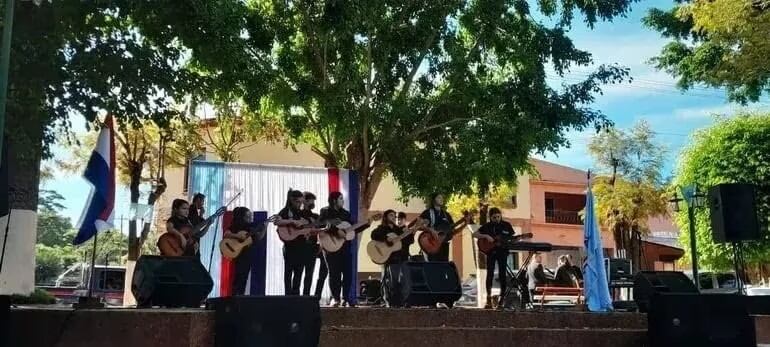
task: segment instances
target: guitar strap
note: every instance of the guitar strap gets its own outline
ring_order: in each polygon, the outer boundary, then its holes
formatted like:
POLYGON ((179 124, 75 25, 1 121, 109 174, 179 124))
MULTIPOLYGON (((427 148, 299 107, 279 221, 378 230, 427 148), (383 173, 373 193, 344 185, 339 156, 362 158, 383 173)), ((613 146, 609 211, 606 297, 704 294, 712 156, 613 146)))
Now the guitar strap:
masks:
POLYGON ((432 206, 430 209, 430 227, 435 227, 436 225, 435 210, 432 206))

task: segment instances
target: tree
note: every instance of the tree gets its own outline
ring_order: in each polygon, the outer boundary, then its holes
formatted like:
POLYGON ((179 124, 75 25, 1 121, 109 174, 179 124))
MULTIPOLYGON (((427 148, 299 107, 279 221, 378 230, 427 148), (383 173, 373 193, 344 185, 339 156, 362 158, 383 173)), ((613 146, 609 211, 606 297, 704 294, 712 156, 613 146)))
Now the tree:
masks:
MULTIPOLYGON (((197 151, 202 151, 202 144, 194 145, 183 136, 177 136, 177 130, 183 132, 189 126, 180 121, 172 122, 168 131, 161 129, 151 121, 145 121, 136 125, 132 124, 121 124, 116 132, 117 172, 119 182, 128 186, 130 194, 130 202, 134 204, 138 203, 140 198, 140 185, 149 183, 152 189, 147 198, 147 205, 153 205, 164 192, 166 187, 164 172, 166 166, 184 166, 197 151), (179 143, 174 142, 176 138, 180 139, 179 143), (187 148, 183 146, 193 146, 193 148, 187 148)), ((99 132, 90 132, 79 141, 71 146, 72 158, 68 160, 61 160, 57 162, 60 167, 70 172, 77 173, 82 172, 90 157, 99 132)), ((129 260, 137 260, 142 244, 148 235, 151 221, 146 222, 139 236, 137 220, 133 219, 129 221, 129 260)))
MULTIPOLYGON (((682 153, 674 180, 675 185, 684 186, 696 183, 701 187, 709 187, 724 183, 751 183, 758 185, 757 198, 757 207, 761 225, 766 229, 770 210, 770 189, 766 184, 770 178, 770 114, 750 114, 746 113, 730 118, 722 118, 710 127, 697 132, 682 153)), ((699 263, 704 267, 716 270, 727 270, 732 268, 732 248, 727 245, 714 243, 710 226, 710 214, 708 208, 696 209, 695 227, 699 263)), ((770 256, 770 235, 764 230, 762 240, 744 244, 747 265, 763 266, 762 271, 767 275, 768 269, 765 265, 770 256)), ((689 230, 687 214, 684 210, 676 215, 676 222, 681 230, 689 230)), ((685 250, 689 255, 689 233, 682 233, 680 237, 685 250)))
MULTIPOLYGON (((473 186, 471 194, 454 194, 450 196, 447 202, 447 209, 456 219, 463 215, 463 211, 472 211, 481 212, 481 205, 486 203, 490 207, 495 207, 503 209, 515 208, 512 201, 512 197, 516 194, 517 187, 515 183, 510 183, 506 182, 498 185, 491 188, 487 199, 479 191, 478 186, 473 186)), ((486 219, 480 216, 481 221, 486 219)), ((476 220, 477 224, 480 221, 476 220)))
POLYGON ((598 134, 591 139, 588 148, 595 161, 598 175, 594 179, 592 189, 597 201, 597 213, 601 225, 612 231, 616 249, 628 251, 634 264, 641 264, 641 248, 637 241, 640 237, 649 233, 647 222, 649 218, 667 214, 667 202, 664 182, 661 174, 665 152, 664 148, 656 142, 654 133, 646 122, 641 121, 628 131, 611 128, 598 134))
POLYGON ((770 45, 766 39, 770 34, 770 6, 766 0, 746 1, 724 0, 683 0, 670 10, 652 9, 644 20, 646 25, 671 40, 663 49, 660 55, 651 61, 658 68, 664 70, 678 78, 678 86, 686 90, 701 84, 712 87, 725 88, 730 99, 744 103, 758 101, 762 94, 770 90, 770 45))
MULTIPOLYGON (((34 212, 16 214, 17 222, 11 225, 12 233, 32 232, 20 228, 34 221, 37 204, 42 159, 50 156, 50 145, 67 137, 72 117, 83 116, 90 125, 101 112, 108 112, 124 123, 136 124, 143 120, 153 120, 163 127, 176 115, 172 108, 174 98, 195 86, 207 86, 206 78, 185 67, 187 49, 173 39, 165 40, 160 35, 150 36, 145 33, 163 31, 168 27, 164 24, 143 22, 143 27, 138 26, 135 18, 164 10, 161 3, 149 1, 117 1, 103 2, 51 1, 39 3, 23 1, 16 3, 9 73, 9 88, 5 134, 9 156, 4 158, 9 170, 9 203, 12 208, 34 212)), ((8 246, 14 260, 14 253, 29 254, 33 246, 25 241, 32 238, 21 238, 8 246)), ((29 285, 32 279, 31 274, 23 277, 4 290, 14 292, 29 285)), ((218 28, 206 20, 200 20, 196 27, 203 32, 216 32, 218 28)), ((191 13, 186 19, 197 16, 204 17, 209 13, 187 10, 191 13)), ((208 46, 215 50, 221 46, 213 39, 208 46)), ((179 7, 177 2, 165 5, 179 7)), ((200 7, 217 5, 204 3, 200 7)), ((18 269, 25 272, 32 269, 18 269)))
POLYGON ((205 70, 219 73, 235 67, 240 69, 227 91, 241 97, 249 108, 271 111, 262 115, 278 116, 287 130, 289 143, 309 143, 315 153, 324 159, 326 166, 351 168, 359 171, 363 209, 369 206, 384 175, 390 171, 406 196, 421 195, 435 189, 447 192, 468 192, 473 181, 493 184, 512 179, 526 166, 529 153, 553 150, 566 143, 564 129, 608 124, 603 114, 588 107, 603 83, 621 82, 628 72, 616 66, 602 66, 582 82, 555 91, 546 84, 545 62, 551 62, 559 75, 573 67, 592 64, 590 53, 576 49, 566 34, 575 12, 582 12, 589 26, 627 12, 630 0, 594 2, 538 1, 538 13, 559 18, 553 28, 536 21, 527 0, 502 1, 451 1, 404 3, 400 1, 351 2, 265 1, 255 3, 225 2, 235 8, 226 12, 226 17, 212 19, 233 36, 222 39, 243 49, 223 52, 198 52, 202 42, 191 39, 197 32, 192 25, 171 24, 171 29, 205 70), (263 75, 253 69, 267 70, 263 75))

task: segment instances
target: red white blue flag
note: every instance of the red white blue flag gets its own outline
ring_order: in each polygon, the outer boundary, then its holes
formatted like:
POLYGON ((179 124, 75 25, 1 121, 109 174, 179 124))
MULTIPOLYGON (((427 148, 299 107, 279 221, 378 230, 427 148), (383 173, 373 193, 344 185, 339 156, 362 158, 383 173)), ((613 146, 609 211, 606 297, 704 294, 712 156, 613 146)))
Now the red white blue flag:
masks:
POLYGON ((115 158, 114 130, 112 117, 108 115, 99 134, 96 145, 87 164, 84 177, 92 186, 90 194, 78 225, 78 233, 73 242, 74 246, 83 243, 94 236, 97 232, 112 229, 113 225, 115 193, 115 171, 116 167, 115 158))

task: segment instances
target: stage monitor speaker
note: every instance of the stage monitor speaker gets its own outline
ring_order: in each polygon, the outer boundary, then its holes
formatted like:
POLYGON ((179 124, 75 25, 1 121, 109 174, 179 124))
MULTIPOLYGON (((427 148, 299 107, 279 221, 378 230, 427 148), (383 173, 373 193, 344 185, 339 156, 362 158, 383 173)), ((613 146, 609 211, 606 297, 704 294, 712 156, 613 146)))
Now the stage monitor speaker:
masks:
POLYGON ((632 265, 630 259, 614 258, 605 258, 605 269, 606 269, 609 282, 622 281, 633 281, 632 265))
POLYGON ((655 293, 652 297, 648 318, 648 335, 651 346, 696 346, 703 347, 720 346, 741 347, 756 346, 756 335, 754 322, 747 309, 741 296, 726 294, 662 293, 655 293))
POLYGON ((709 189, 709 202, 713 237, 714 241, 719 243, 749 241, 760 239, 760 230, 756 207, 756 186, 749 184, 720 184, 709 189))
POLYGON ((212 279, 197 257, 175 257, 149 256, 145 255, 139 258, 136 262, 131 289, 139 307, 159 306, 170 307, 199 307, 213 288, 213 283, 212 279))
POLYGON ((640 271, 634 277, 633 296, 640 312, 648 312, 650 305, 650 301, 653 295, 657 293, 698 293, 697 287, 684 273, 672 271, 640 271))
POLYGON ((318 298, 311 296, 236 296, 210 299, 207 303, 207 308, 215 311, 215 347, 249 347, 254 346, 267 347, 290 346, 303 347, 318 346, 320 337, 321 323, 321 317, 318 298))
POLYGON ((407 304, 413 306, 419 306, 434 305, 437 303, 443 303, 451 307, 462 295, 462 288, 455 264, 451 262, 408 262, 405 266, 405 271, 409 271, 404 284, 404 297, 407 304))

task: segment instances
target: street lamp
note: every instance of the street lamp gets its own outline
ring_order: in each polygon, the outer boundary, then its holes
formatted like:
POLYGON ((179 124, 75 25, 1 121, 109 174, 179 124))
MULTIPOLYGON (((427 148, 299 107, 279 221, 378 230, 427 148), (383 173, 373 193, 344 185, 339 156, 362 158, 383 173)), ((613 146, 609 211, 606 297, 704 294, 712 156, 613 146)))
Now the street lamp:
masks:
MULTIPOLYGON (((697 185, 693 185, 687 192, 683 192, 684 199, 679 197, 677 191, 674 192, 673 198, 669 200, 672 210, 676 212, 680 212, 680 206, 679 204, 682 200, 687 202, 688 221, 690 236, 690 242, 691 258, 693 278, 696 286, 700 290, 699 281, 697 259, 696 237, 695 224, 695 217, 694 213, 696 208, 700 208, 706 206, 706 196, 699 189, 697 185)), ((680 190, 678 186, 676 190, 680 190)))

